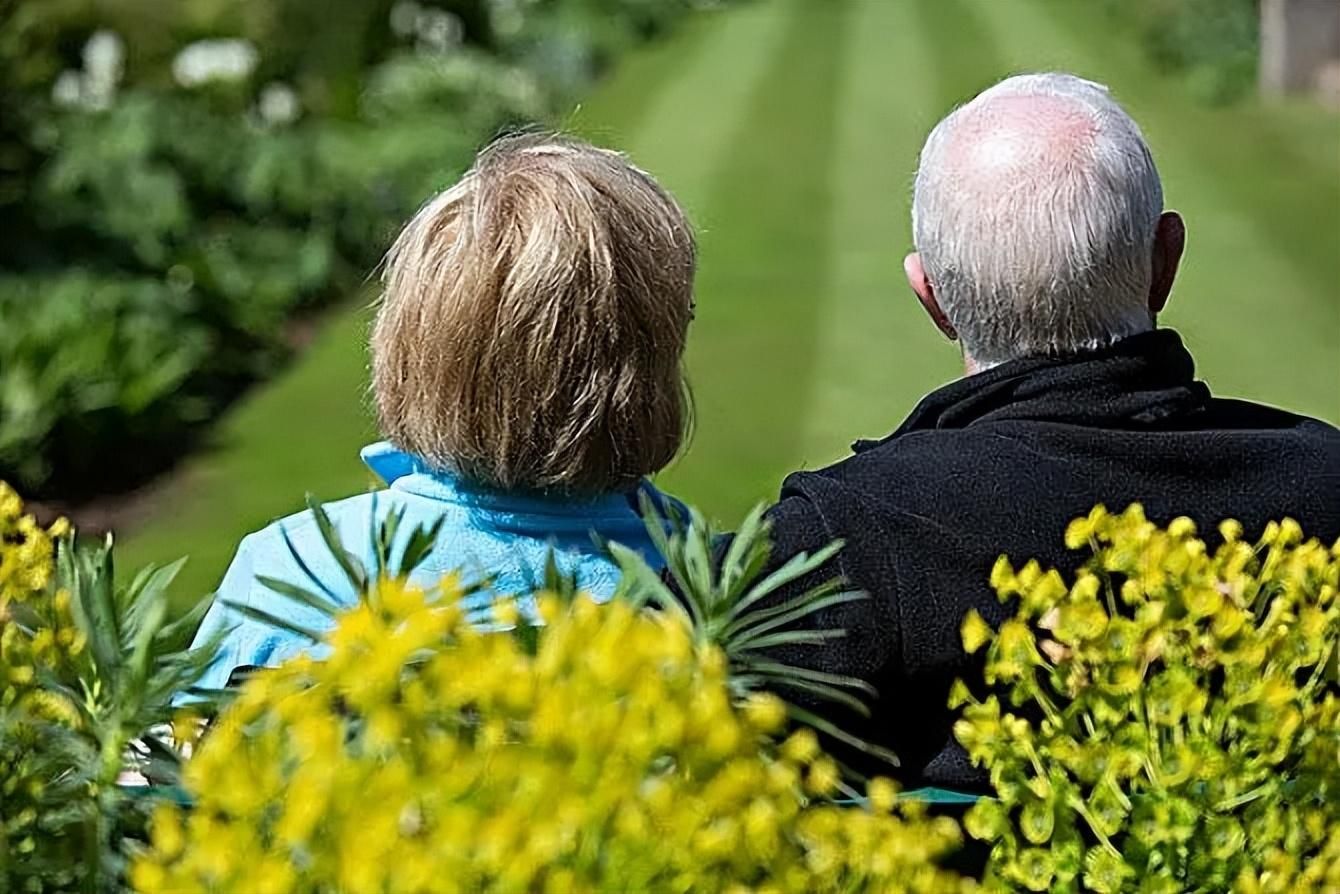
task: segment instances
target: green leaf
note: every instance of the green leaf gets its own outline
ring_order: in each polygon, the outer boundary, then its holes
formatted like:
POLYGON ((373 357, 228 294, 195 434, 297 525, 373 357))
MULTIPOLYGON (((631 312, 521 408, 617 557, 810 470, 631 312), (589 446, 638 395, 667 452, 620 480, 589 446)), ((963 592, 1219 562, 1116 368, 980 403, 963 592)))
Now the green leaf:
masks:
MULTIPOLYGON (((168 589, 186 563, 186 556, 160 568, 149 564, 138 573, 127 590, 127 595, 120 601, 124 607, 124 624, 123 635, 129 638, 134 638, 144 621, 145 613, 155 604, 166 603, 168 589)), ((160 618, 158 626, 163 626, 160 618)))
POLYGON ((738 616, 751 606, 778 589, 801 578, 823 566, 839 552, 843 545, 842 541, 835 541, 812 555, 802 552, 792 557, 755 586, 750 588, 749 593, 732 607, 732 615, 738 616))
POLYGON ((72 617, 77 627, 84 633, 98 676, 112 684, 120 670, 122 645, 117 627, 112 594, 110 544, 90 551, 82 550, 72 538, 58 554, 58 576, 70 593, 72 617))
POLYGON ((730 542, 721 564, 721 589, 728 599, 734 599, 739 589, 755 578, 767 559, 769 552, 769 525, 764 521, 765 504, 759 503, 752 508, 740 525, 738 530, 730 542))
POLYGON ((867 599, 868 595, 861 591, 845 591, 830 594, 826 592, 841 585, 841 580, 835 580, 778 606, 747 613, 725 629, 725 635, 733 639, 747 641, 752 637, 787 625, 812 615, 829 607, 867 599))
POLYGON ((244 616, 262 623, 307 639, 314 643, 318 643, 322 641, 324 634, 268 612, 242 602, 225 601, 223 604, 244 616))
POLYGON ((875 687, 866 681, 857 677, 826 672, 770 660, 751 657, 741 658, 741 664, 752 673, 784 678, 797 677, 860 691, 872 697, 877 697, 878 693, 875 687))
POLYGON ((388 571, 390 577, 406 577, 419 567, 432 551, 436 544, 445 521, 445 516, 438 519, 429 527, 418 526, 408 540, 398 563, 388 571))
POLYGON ((885 762, 893 767, 900 767, 900 761, 896 754, 889 749, 876 745, 842 730, 834 724, 810 711, 787 702, 788 715, 794 720, 811 727, 817 731, 860 751, 885 762))
POLYGON ((196 631, 212 603, 212 598, 201 598, 187 612, 162 627, 156 637, 156 642, 159 647, 165 649, 174 649, 188 644, 195 631, 196 631))
POLYGON ((344 573, 354 592, 361 593, 368 589, 367 573, 356 556, 346 550, 328 514, 318 500, 310 493, 307 497, 307 504, 314 517, 320 534, 331 555, 344 573))
POLYGON ((140 687, 148 677, 151 669, 152 656, 151 649, 155 636, 163 625, 168 607, 166 600, 159 599, 151 602, 141 618, 139 628, 133 632, 133 638, 130 643, 130 655, 128 663, 130 685, 140 687))
POLYGON ((629 600, 638 606, 652 604, 658 609, 679 614, 687 621, 691 621, 688 611, 640 553, 618 543, 612 542, 606 547, 621 571, 616 597, 629 600))
POLYGON ((318 594, 283 580, 264 575, 256 575, 255 580, 263 586, 279 595, 317 611, 333 619, 344 609, 318 594))
POLYGON ((315 574, 304 560, 285 527, 281 523, 279 527, 280 533, 290 557, 304 575, 310 581, 321 591, 333 600, 337 599, 335 593, 315 574))
POLYGON ((733 640, 726 645, 729 655, 749 650, 766 650, 782 645, 819 645, 833 639, 844 638, 848 631, 841 629, 824 629, 820 630, 796 630, 765 634, 742 642, 733 640))

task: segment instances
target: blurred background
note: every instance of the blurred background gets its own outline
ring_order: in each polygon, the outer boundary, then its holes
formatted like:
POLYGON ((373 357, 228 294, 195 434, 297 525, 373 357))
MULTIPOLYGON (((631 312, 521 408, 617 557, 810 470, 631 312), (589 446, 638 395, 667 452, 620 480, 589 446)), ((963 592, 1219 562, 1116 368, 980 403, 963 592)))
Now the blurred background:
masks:
POLYGON ((923 394, 958 375, 957 354, 923 318, 902 281, 911 179, 922 138, 949 108, 1011 72, 1061 68, 1107 83, 1143 126, 1164 176, 1167 201, 1188 218, 1189 249, 1166 321, 1182 330, 1212 388, 1340 422, 1340 0, 282 0, 0 0, 0 478, 91 530, 115 529, 129 563, 192 556, 179 582, 183 601, 210 591, 242 535, 300 507, 306 491, 330 500, 371 486, 356 450, 375 436, 365 396, 371 273, 398 227, 419 203, 460 175, 476 148, 503 128, 540 122, 627 150, 680 197, 701 230, 702 265, 689 368, 699 410, 694 443, 661 483, 727 521, 775 492, 785 472, 834 460, 854 438, 887 435, 923 394))

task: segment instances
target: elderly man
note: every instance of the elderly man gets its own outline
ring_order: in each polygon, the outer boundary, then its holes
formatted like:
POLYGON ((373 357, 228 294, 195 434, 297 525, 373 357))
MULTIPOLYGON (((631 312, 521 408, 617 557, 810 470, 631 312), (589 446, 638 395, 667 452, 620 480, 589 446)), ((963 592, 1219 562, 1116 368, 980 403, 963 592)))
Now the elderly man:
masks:
POLYGON ((1070 569, 1077 561, 1062 546, 1065 523, 1101 502, 1116 510, 1140 501, 1154 521, 1187 514, 1206 532, 1229 516, 1258 532, 1268 520, 1292 516, 1311 534, 1330 541, 1340 536, 1340 432, 1325 423, 1262 405, 1212 397, 1176 332, 1156 327, 1181 259, 1186 230, 1178 213, 1164 210, 1160 178, 1140 130, 1102 86, 1061 73, 1009 78, 955 111, 937 126, 925 144, 916 181, 913 215, 917 251, 904 262, 909 283, 937 327, 961 345, 967 376, 927 396, 892 436, 856 444, 853 455, 826 469, 790 475, 771 514, 776 560, 841 539, 847 542, 833 569, 872 598, 842 606, 811 623, 847 629, 849 635, 821 646, 791 648, 784 658, 811 668, 859 676, 880 691, 871 719, 834 716, 845 727, 900 754, 904 783, 981 791, 985 781, 953 739, 946 698, 952 681, 975 671, 960 645, 959 624, 970 607, 995 623, 1005 614, 987 584, 992 563, 1001 553, 1070 569))

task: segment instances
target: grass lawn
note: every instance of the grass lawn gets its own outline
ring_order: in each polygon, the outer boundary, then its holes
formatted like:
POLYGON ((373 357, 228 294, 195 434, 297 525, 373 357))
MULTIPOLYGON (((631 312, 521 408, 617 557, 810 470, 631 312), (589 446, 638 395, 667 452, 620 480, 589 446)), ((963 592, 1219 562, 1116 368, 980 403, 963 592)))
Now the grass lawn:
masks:
MULTIPOLYGON (((1189 250, 1166 322, 1181 329, 1216 391, 1280 404, 1340 422, 1340 117, 1297 106, 1204 109, 1148 67, 1133 39, 1121 34, 1092 5, 1046 0, 759 0, 700 16, 675 36, 632 57, 563 125, 627 150, 682 198, 701 230, 702 266, 689 366, 697 402, 697 433, 690 449, 661 483, 726 520, 775 492, 785 472, 837 458, 852 439, 891 431, 922 394, 957 375, 957 356, 922 317, 901 280, 901 257, 911 244, 907 209, 917 150, 926 132, 952 105, 1011 72, 1062 67, 1108 83, 1144 127, 1164 176, 1167 201, 1188 217, 1189 250)), ((210 591, 241 535, 299 507, 306 491, 331 499, 370 485, 355 453, 372 434, 365 401, 367 310, 355 306, 331 325, 297 366, 238 406, 220 428, 213 449, 191 460, 157 518, 124 543, 123 562, 193 556, 179 588, 183 602, 210 591)))

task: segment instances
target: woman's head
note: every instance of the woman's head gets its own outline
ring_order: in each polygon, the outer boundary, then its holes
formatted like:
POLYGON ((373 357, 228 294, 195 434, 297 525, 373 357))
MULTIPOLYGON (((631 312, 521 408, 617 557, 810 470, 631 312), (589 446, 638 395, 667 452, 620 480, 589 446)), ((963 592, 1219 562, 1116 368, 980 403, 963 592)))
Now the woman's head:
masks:
POLYGON ((695 246, 691 229, 678 205, 652 178, 621 155, 564 136, 526 135, 503 138, 485 149, 459 183, 430 201, 406 227, 387 256, 384 294, 372 335, 373 389, 383 433, 401 448, 488 486, 586 495, 625 488, 667 464, 680 448, 689 413, 680 364, 692 311, 695 246))

